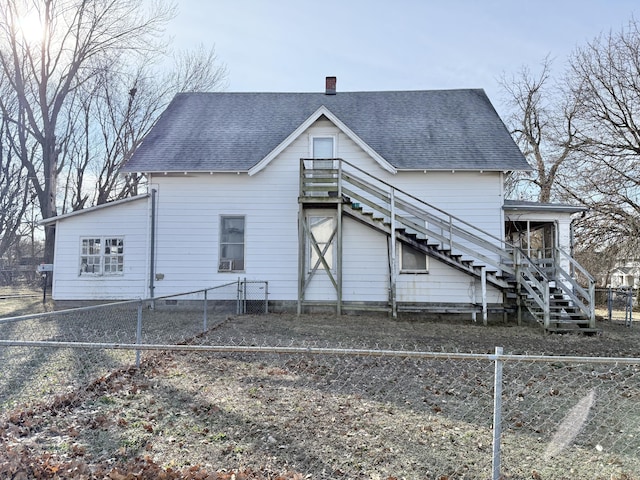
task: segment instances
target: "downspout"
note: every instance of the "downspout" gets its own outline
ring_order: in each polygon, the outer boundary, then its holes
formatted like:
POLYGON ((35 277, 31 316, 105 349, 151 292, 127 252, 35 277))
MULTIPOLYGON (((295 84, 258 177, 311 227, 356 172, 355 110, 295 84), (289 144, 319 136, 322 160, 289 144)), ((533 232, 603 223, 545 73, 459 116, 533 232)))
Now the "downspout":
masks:
POLYGON ((152 188, 151 193, 151 211, 150 226, 151 230, 150 241, 150 257, 149 280, 149 295, 152 300, 154 297, 154 293, 155 287, 154 283, 155 277, 155 234, 156 226, 155 228, 156 210, 156 196, 157 190, 152 188))

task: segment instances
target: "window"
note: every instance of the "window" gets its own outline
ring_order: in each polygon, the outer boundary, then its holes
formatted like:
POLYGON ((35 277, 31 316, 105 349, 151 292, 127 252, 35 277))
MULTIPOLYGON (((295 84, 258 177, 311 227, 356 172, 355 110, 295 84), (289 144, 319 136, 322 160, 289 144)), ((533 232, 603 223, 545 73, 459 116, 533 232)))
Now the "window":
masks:
POLYGON ((312 152, 313 158, 327 159, 334 158, 334 136, 328 136, 326 137, 312 137, 312 152))
POLYGON ((325 159, 331 159, 335 158, 334 137, 330 136, 331 137, 312 137, 312 157, 315 159, 323 159, 321 160, 315 160, 313 163, 313 169, 322 169, 333 168, 333 161, 325 159))
POLYGON ((428 269, 427 257, 425 253, 421 252, 410 246, 405 244, 401 244, 401 264, 400 268, 401 272, 410 273, 426 273, 428 269))
MULTIPOLYGON (((322 253, 326 249, 323 255, 324 259, 332 270, 334 269, 333 239, 332 237, 334 233, 336 221, 335 217, 329 216, 309 216, 308 219, 309 230, 313 235, 319 249, 322 253)), ((319 257, 318 253, 311 243, 311 239, 309 239, 309 270, 313 269, 319 261, 319 257)), ((318 265, 318 269, 325 270, 321 262, 318 265)))
MULTIPOLYGON (((400 271, 404 273, 426 273, 428 270, 428 264, 427 255, 423 252, 404 243, 400 245, 400 271)), ((427 221, 415 216, 404 216, 403 228, 405 225, 409 231, 415 234, 418 240, 424 240, 427 236, 427 221)))
POLYGON ((245 240, 244 234, 245 230, 245 218, 242 216, 222 216, 221 221, 220 234, 219 271, 243 271, 245 268, 244 254, 245 240))
POLYGON ((80 267, 80 275, 119 275, 124 273, 124 241, 123 237, 95 237, 93 238, 81 238, 81 244, 80 267))

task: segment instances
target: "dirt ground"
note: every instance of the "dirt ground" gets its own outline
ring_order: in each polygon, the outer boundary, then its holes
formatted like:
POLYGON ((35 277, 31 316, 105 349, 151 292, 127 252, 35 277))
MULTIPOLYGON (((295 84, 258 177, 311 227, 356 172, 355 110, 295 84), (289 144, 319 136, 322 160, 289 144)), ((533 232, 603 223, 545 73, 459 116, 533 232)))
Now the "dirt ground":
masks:
MULTIPOLYGON (((121 367, 47 400, 0 412, 0 439, 5 447, 0 456, 0 478, 85 479, 317 479, 342 478, 365 479, 490 479, 493 363, 366 356, 251 354, 239 352, 144 352, 141 368, 121 367)), ((498 346, 508 354, 638 358, 640 354, 640 326, 598 321, 599 335, 545 335, 539 325, 492 322, 488 327, 464 317, 431 320, 414 315, 394 320, 380 315, 271 315, 211 318, 212 329, 193 344, 277 347, 306 347, 492 354, 498 346)), ((595 431, 564 449, 562 457, 549 461, 549 441, 557 425, 526 418, 555 402, 559 419, 591 390, 584 378, 597 380, 599 389, 606 381, 591 368, 584 377, 576 377, 578 368, 555 365, 551 371, 521 369, 518 377, 510 380, 514 393, 508 395, 517 405, 504 408, 516 431, 505 436, 503 479, 579 479, 638 480, 636 441, 610 447, 595 431)), ((620 373, 606 366, 605 377, 625 378, 624 401, 640 399, 640 371, 623 369, 620 373)), ((596 414, 610 423, 613 415, 621 415, 636 428, 640 412, 609 399, 596 414)), ((76 352, 79 364, 95 361, 76 352)))
POLYGON ((623 357, 640 357, 640 321, 627 328, 623 322, 611 322, 601 319, 595 324, 598 331, 596 335, 568 334, 545 334, 541 326, 534 322, 524 322, 521 326, 513 322, 491 321, 487 327, 466 317, 456 316, 434 319, 413 314, 402 316, 396 320, 380 315, 366 315, 336 317, 332 315, 317 315, 300 317, 286 315, 271 315, 263 319, 259 317, 239 317, 214 333, 221 339, 233 339, 263 343, 280 344, 307 342, 322 346, 341 346, 345 348, 372 348, 471 353, 495 353, 495 347, 503 347, 505 354, 623 357))

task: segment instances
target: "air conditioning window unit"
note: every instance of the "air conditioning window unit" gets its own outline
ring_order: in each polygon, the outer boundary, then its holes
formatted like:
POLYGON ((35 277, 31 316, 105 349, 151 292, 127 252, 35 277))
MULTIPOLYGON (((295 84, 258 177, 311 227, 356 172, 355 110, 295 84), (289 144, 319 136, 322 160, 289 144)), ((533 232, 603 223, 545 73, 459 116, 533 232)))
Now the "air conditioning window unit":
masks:
POLYGON ((233 260, 221 260, 219 263, 219 271, 232 271, 233 269, 233 260))

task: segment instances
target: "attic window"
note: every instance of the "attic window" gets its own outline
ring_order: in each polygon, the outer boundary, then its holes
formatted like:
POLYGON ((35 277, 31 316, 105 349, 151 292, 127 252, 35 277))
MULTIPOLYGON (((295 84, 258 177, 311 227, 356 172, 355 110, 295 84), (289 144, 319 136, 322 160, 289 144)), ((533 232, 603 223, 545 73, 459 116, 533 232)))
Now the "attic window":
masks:
POLYGON ((314 160, 313 165, 313 169, 329 169, 333 168, 333 161, 327 159, 332 159, 336 157, 335 152, 335 138, 332 136, 315 136, 311 138, 311 153, 314 160))
POLYGON ((313 150, 312 152, 313 158, 318 158, 323 159, 334 158, 334 137, 312 137, 312 146, 313 150))

